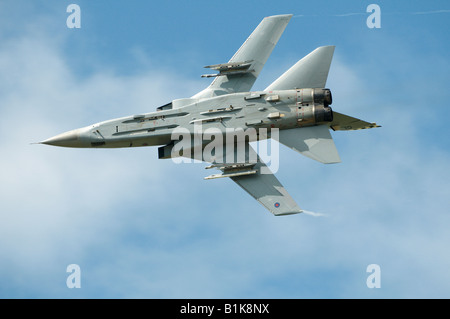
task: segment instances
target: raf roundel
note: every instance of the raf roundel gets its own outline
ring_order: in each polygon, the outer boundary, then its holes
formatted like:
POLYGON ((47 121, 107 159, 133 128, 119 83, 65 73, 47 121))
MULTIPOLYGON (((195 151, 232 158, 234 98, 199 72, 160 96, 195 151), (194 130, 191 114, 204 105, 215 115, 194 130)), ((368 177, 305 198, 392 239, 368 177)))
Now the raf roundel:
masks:
POLYGON ((280 203, 278 202, 277 201, 274 205, 275 208, 279 208, 280 207, 280 203))

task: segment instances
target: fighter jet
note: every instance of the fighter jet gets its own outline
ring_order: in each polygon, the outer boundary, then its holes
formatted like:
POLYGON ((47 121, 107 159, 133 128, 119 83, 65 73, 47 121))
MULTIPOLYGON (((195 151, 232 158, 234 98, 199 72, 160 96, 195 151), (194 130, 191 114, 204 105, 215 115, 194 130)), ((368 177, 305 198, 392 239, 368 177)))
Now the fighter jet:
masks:
POLYGON ((332 99, 331 91, 325 87, 335 46, 323 46, 316 49, 300 60, 265 89, 261 91, 250 91, 253 85, 287 25, 293 15, 277 15, 264 18, 238 50, 227 63, 209 65, 205 67, 217 73, 202 75, 206 78, 214 78, 211 84, 202 91, 188 98, 177 99, 157 108, 154 112, 133 115, 98 123, 63 133, 39 143, 50 145, 79 148, 119 148, 126 147, 159 146, 158 155, 160 159, 174 159, 187 158, 211 163, 206 169, 219 169, 221 173, 208 176, 207 180, 225 177, 230 178, 276 216, 300 213, 304 212, 289 194, 249 143, 271 138, 305 156, 325 164, 338 163, 340 158, 329 130, 343 131, 373 128, 379 125, 336 112, 331 109, 332 99))

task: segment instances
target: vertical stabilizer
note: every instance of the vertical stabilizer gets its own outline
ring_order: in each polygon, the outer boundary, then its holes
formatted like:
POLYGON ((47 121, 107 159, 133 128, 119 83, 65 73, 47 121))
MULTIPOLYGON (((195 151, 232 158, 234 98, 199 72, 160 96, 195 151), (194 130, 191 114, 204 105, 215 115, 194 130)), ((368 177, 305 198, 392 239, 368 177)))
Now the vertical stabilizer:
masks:
POLYGON ((323 46, 316 49, 300 60, 293 66, 265 89, 265 91, 282 90, 286 90, 298 88, 323 88, 325 87, 335 47, 333 46, 323 46))

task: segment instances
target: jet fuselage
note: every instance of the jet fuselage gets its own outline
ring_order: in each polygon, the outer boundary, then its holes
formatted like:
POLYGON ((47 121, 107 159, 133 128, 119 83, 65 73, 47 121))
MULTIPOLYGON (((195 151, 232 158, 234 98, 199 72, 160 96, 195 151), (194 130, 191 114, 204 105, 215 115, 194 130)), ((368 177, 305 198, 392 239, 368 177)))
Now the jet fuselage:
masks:
POLYGON ((259 129, 269 129, 276 128, 281 130, 322 124, 333 120, 332 109, 328 106, 332 103, 331 92, 327 89, 296 89, 265 92, 251 92, 228 94, 200 100, 188 99, 175 100, 154 112, 136 115, 105 121, 67 132, 56 136, 42 142, 44 144, 67 147, 90 148, 112 148, 165 145, 171 143, 174 132, 186 130, 193 134, 200 126, 203 132, 213 128, 225 135, 227 130, 239 128, 246 130, 250 128, 259 129))

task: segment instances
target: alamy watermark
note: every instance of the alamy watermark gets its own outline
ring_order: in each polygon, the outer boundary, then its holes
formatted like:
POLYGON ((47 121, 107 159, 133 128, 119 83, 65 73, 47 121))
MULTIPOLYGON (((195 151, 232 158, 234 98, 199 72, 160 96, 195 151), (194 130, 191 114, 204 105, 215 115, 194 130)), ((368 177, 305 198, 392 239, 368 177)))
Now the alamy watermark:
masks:
POLYGON ((366 271, 366 272, 371 274, 366 278, 366 284, 368 288, 381 288, 381 267, 377 264, 371 264, 367 266, 366 271))
POLYGON ((376 28, 381 28, 381 9, 379 5, 375 4, 371 4, 367 6, 366 12, 371 13, 368 17, 366 21, 366 23, 367 27, 371 29, 376 28))
POLYGON ((71 274, 66 278, 66 284, 68 288, 72 289, 73 288, 81 288, 81 269, 79 265, 75 264, 71 264, 67 266, 66 271, 66 272, 71 274))
POLYGON ((79 5, 75 4, 71 4, 67 6, 66 12, 71 14, 67 17, 66 22, 67 28, 81 28, 81 9, 79 5))
POLYGON ((216 127, 211 127, 204 130, 201 123, 194 123, 193 132, 186 128, 182 127, 178 127, 173 130, 171 136, 171 140, 174 141, 170 156, 175 164, 186 163, 195 163, 208 162, 214 164, 224 164, 229 165, 236 164, 257 163, 258 159, 258 155, 266 163, 267 168, 263 166, 260 172, 262 174, 277 173, 279 166, 279 143, 267 140, 271 138, 275 140, 279 140, 279 128, 273 128, 269 129, 265 128, 226 128, 222 130, 216 127), (250 142, 257 142, 257 153, 251 148, 250 142))

